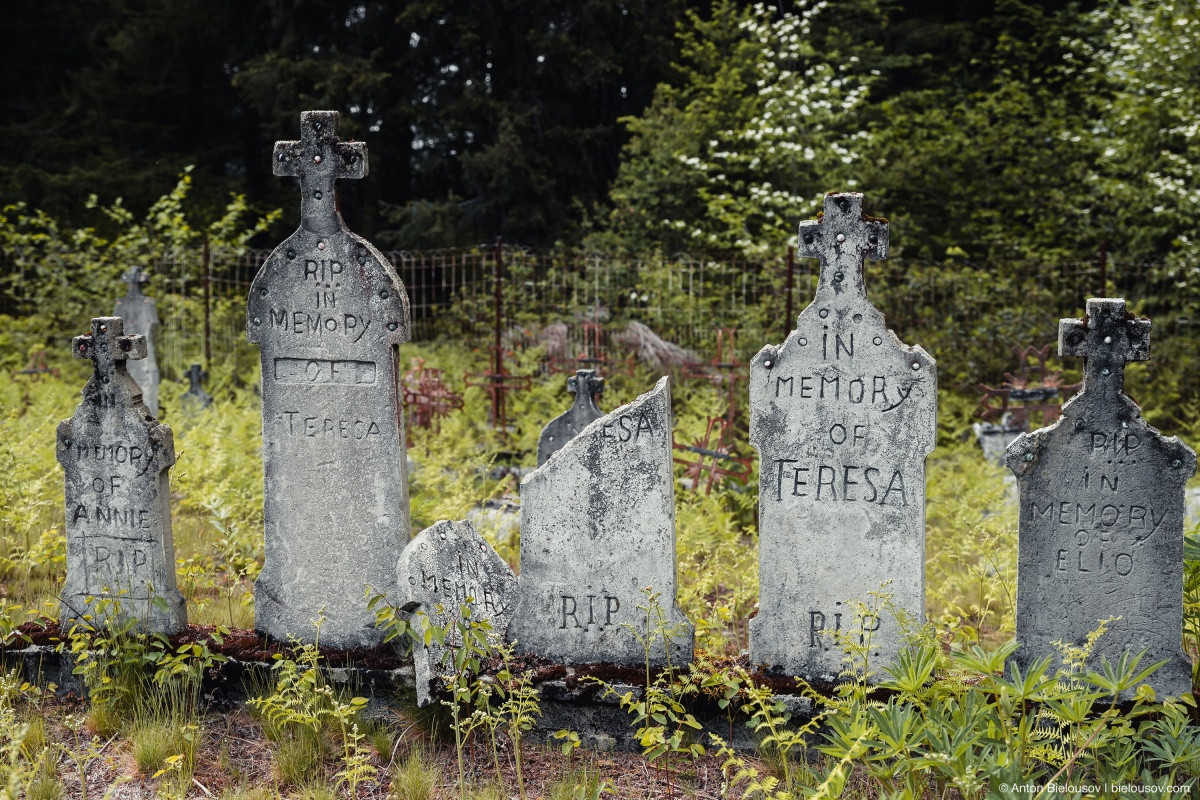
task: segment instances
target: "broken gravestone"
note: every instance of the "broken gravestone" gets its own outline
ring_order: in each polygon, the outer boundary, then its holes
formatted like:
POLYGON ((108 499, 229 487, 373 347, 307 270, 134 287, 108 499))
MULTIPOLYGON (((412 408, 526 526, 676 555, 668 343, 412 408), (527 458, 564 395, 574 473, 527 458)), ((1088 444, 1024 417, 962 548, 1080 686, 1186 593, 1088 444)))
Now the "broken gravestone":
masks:
POLYGON ((1147 652, 1141 667, 1163 659, 1166 663, 1146 680, 1159 696, 1181 696, 1191 691, 1191 662, 1182 649, 1183 539, 1184 485, 1196 469, 1196 454, 1175 437, 1166 438, 1142 419, 1139 406, 1123 392, 1125 363, 1149 358, 1150 321, 1127 313, 1124 300, 1089 298, 1084 319, 1062 319, 1059 326, 1059 355, 1084 358, 1083 389, 1062 408, 1062 417, 1052 425, 1021 436, 1007 450, 1007 465, 1016 474, 1020 496, 1016 625, 1019 648, 1013 658, 1023 666, 1059 651, 1054 642, 1081 646, 1104 619, 1120 616, 1097 641, 1089 666, 1099 666, 1101 656, 1115 664, 1123 653, 1147 652))
POLYGON ((517 590, 517 580, 510 567, 476 531, 469 521, 454 522, 442 520, 418 534, 404 549, 397 564, 397 594, 394 605, 412 614, 415 639, 413 655, 418 706, 428 706, 432 700, 433 682, 439 673, 452 672, 453 649, 463 644, 461 624, 486 621, 497 638, 502 638, 507 627, 517 590), (444 644, 434 639, 427 644, 419 639, 427 624, 446 629, 444 644), (468 614, 461 613, 465 605, 468 614))
POLYGON ((155 300, 142 294, 142 289, 149 281, 147 274, 139 268, 133 267, 127 271, 122 280, 128 284, 127 294, 116 301, 114 315, 123 319, 125 329, 129 335, 141 335, 145 338, 147 354, 145 358, 127 364, 128 372, 141 388, 143 402, 155 418, 160 413, 158 400, 160 377, 155 351, 155 339, 159 322, 155 300))
POLYGON ((143 403, 140 388, 125 369, 127 360, 145 359, 147 350, 143 335, 124 335, 122 320, 116 316, 92 319, 92 334, 74 337, 71 348, 75 357, 92 359, 94 368, 74 416, 58 425, 56 455, 64 470, 67 546, 67 576, 62 592, 61 621, 65 627, 87 614, 119 623, 132 619, 142 631, 172 635, 187 626, 184 600, 177 589, 169 501, 168 471, 175 461, 172 432, 168 426, 157 422, 143 403))
POLYGON ((750 440, 760 453, 760 610, 750 624, 751 661, 771 671, 828 681, 842 669, 843 650, 838 637, 851 637, 851 644, 868 647, 872 669, 892 663, 902 646, 902 632, 892 609, 881 611, 873 592, 886 592, 899 616, 924 619, 925 459, 936 443, 936 363, 921 347, 904 345, 885 325, 883 314, 864 295, 864 259, 882 260, 888 252, 888 222, 863 216, 862 194, 841 193, 826 196, 822 219, 800 223, 800 255, 821 259, 817 293, 782 346, 765 346, 752 360, 750 380, 750 440))
POLYGON ((301 115, 301 140, 275 143, 274 174, 300 178, 301 226, 273 251, 254 279, 248 299, 248 337, 261 348, 263 420, 265 563, 255 587, 255 628, 277 639, 316 640, 315 620, 322 619, 319 643, 340 648, 376 645, 382 640, 364 595, 365 586, 386 595, 395 592, 395 563, 410 533, 403 417, 399 391, 396 345, 409 339, 409 309, 404 287, 389 262, 372 245, 348 230, 337 208, 335 180, 367 175, 367 155, 364 143, 339 141, 337 112, 312 110, 301 115))
POLYGON ((186 374, 189 380, 189 389, 181 396, 181 406, 190 413, 196 413, 210 406, 213 400, 212 396, 206 392, 203 386, 203 382, 207 377, 207 372, 201 368, 201 364, 192 364, 186 374))
POLYGON ((595 370, 587 369, 578 369, 575 375, 567 379, 567 390, 574 395, 574 401, 570 409, 554 419, 545 426, 539 437, 537 455, 537 466, 542 466, 551 455, 558 450, 594 420, 604 415, 595 403, 594 395, 603 391, 604 379, 596 374, 595 370))
POLYGON ((521 482, 521 565, 518 601, 507 633, 518 651, 568 663, 644 664, 646 649, 636 634, 649 635, 649 656, 653 664, 683 664, 692 658, 694 629, 676 605, 675 521, 669 382, 663 377, 651 392, 591 423, 521 482), (652 605, 642 589, 647 587, 658 595, 652 605))

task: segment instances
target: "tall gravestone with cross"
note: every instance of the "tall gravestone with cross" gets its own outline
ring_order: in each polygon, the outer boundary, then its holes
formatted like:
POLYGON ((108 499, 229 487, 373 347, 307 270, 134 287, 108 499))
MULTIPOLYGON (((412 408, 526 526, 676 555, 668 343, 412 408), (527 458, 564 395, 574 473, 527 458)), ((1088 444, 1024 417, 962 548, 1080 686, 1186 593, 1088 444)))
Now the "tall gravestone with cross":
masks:
POLYGON ((88 614, 121 620, 132 619, 144 631, 171 634, 187 626, 184 600, 177 589, 169 501, 168 470, 175 462, 171 428, 156 421, 143 403, 141 389, 126 370, 127 361, 146 358, 147 348, 143 335, 124 335, 122 320, 116 316, 92 319, 92 333, 72 339, 74 357, 93 360, 93 374, 83 390, 83 400, 73 416, 58 425, 56 455, 65 475, 67 574, 62 593, 61 620, 65 626, 88 614))
POLYGON ((142 289, 149 281, 147 274, 137 267, 132 267, 122 279, 128 286, 126 295, 116 301, 114 315, 123 319, 126 331, 132 335, 140 334, 145 338, 147 354, 145 358, 127 364, 128 372, 141 388, 143 401, 152 415, 157 417, 159 412, 158 398, 160 378, 160 372, 156 361, 155 346, 156 331, 159 324, 155 300, 143 294, 142 289))
POLYGON ((567 382, 568 391, 574 395, 574 402, 569 409, 546 425, 539 436, 537 454, 537 466, 541 466, 556 452, 594 420, 604 415, 595 403, 595 395, 603 391, 604 379, 591 369, 579 369, 567 382))
POLYGON ((821 680, 835 677, 842 665, 842 636, 869 647, 871 667, 882 667, 894 659, 903 643, 896 613, 921 620, 924 606, 925 458, 936 444, 936 363, 920 346, 906 346, 886 327, 882 313, 866 299, 863 260, 887 257, 888 227, 885 220, 865 217, 860 193, 828 194, 820 220, 801 223, 799 255, 820 258, 820 275, 816 295, 782 345, 763 347, 750 366, 750 438, 760 455, 760 608, 750 627, 751 660, 771 670, 821 680), (889 593, 893 608, 879 613, 877 591, 889 593))
POLYGON ((1019 437, 1007 448, 1007 465, 1016 474, 1020 497, 1016 626, 1019 646, 1014 658, 1022 666, 1059 651, 1054 642, 1080 646, 1105 618, 1118 617, 1098 640, 1090 664, 1105 656, 1114 664, 1123 653, 1148 652, 1142 666, 1161 660, 1167 663, 1147 679, 1158 695, 1178 696, 1191 691, 1191 663, 1182 649, 1183 542, 1184 486, 1196 469, 1196 454, 1176 437, 1164 437, 1142 419, 1140 407, 1124 392, 1125 362, 1149 358, 1150 321, 1127 313, 1124 299, 1087 299, 1085 319, 1062 319, 1059 328, 1059 355, 1084 358, 1083 389, 1064 406, 1058 422, 1019 437))
POLYGON ((385 594, 395 590, 395 564, 410 530, 404 427, 400 397, 397 346, 409 338, 410 320, 406 290, 389 262, 368 242, 348 230, 337 208, 335 180, 367 176, 366 145, 339 140, 337 112, 311 110, 301 115, 301 140, 275 143, 274 174, 300 178, 301 226, 272 252, 253 281, 248 301, 248 336, 261 349, 263 420, 265 563, 255 587, 256 629, 276 638, 316 639, 315 621, 321 617, 320 643, 336 647, 371 646, 382 640, 364 598, 365 585, 385 594))

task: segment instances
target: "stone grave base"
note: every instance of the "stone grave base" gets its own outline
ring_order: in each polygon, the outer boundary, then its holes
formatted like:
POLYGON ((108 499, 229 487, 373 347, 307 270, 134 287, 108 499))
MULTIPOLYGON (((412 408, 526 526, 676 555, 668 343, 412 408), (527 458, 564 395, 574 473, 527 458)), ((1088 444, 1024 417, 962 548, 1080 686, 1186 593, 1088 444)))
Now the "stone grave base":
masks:
MULTIPOLYGON (((595 665, 525 664, 532 669, 540 697, 541 716, 527 738, 555 746, 554 734, 560 730, 575 730, 585 748, 598 751, 640 751, 631 715, 620 707, 619 697, 630 691, 639 700, 643 693, 644 671, 639 667, 595 665), (609 695, 597 678, 613 688, 609 695)), ((371 650, 345 651, 321 648, 326 681, 368 699, 367 714, 382 716, 394 710, 416 711, 414 670, 410 659, 400 659, 387 646, 371 650)), ((209 640, 210 648, 230 659, 207 672, 201 694, 209 708, 218 712, 244 705, 254 687, 270 676, 274 653, 287 652, 284 647, 251 631, 233 630, 219 646, 209 640)), ((58 652, 59 631, 56 623, 48 626, 22 626, 27 640, 19 647, 0 649, 0 669, 19 669, 23 679, 44 686, 54 684, 58 694, 87 694, 80 676, 72 673, 76 662, 69 651, 58 652)), ((687 697, 683 704, 703 727, 698 736, 706 748, 712 748, 710 732, 746 752, 757 747, 746 715, 737 710, 732 717, 711 698, 687 697)), ((807 698, 785 692, 788 681, 755 675, 777 687, 795 726, 812 718, 814 704, 807 698)), ((207 640, 213 629, 193 625, 184 633, 171 638, 172 645, 207 640)))

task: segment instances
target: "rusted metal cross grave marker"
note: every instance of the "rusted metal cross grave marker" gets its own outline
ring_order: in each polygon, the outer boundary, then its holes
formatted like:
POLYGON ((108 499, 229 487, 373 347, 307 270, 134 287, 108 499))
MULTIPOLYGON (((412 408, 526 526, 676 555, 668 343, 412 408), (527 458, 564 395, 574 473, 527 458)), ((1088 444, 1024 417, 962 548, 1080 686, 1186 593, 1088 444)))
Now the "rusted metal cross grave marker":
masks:
POLYGON ((493 329, 494 341, 490 349, 490 371, 485 373, 466 373, 463 380, 468 386, 481 387, 488 393, 491 403, 489 419, 492 426, 502 432, 507 432, 507 419, 506 400, 509 393, 518 389, 527 389, 532 385, 530 376, 514 375, 507 372, 504 363, 504 348, 502 342, 503 316, 503 295, 504 265, 502 244, 498 239, 494 248, 494 320, 493 329))

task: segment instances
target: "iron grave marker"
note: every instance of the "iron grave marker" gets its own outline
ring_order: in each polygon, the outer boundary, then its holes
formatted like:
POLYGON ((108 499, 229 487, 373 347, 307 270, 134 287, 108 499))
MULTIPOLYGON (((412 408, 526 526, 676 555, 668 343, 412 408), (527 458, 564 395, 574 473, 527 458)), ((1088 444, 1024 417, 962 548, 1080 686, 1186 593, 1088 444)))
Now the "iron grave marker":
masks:
POLYGON ((278 639, 315 640, 314 621, 323 616, 320 643, 336 647, 371 646, 382 640, 363 596, 366 584, 387 595, 395 591, 395 563, 409 536, 408 493, 404 433, 398 379, 397 346, 409 338, 410 324, 406 290, 391 265, 372 245, 348 230, 337 208, 335 180, 366 177, 367 155, 364 143, 339 141, 337 112, 309 111, 301 115, 301 140, 275 143, 275 175, 299 177, 301 196, 301 226, 273 251, 253 281, 248 301, 248 336, 260 349, 262 367, 265 563, 255 587, 256 629, 278 639))
POLYGON ((123 321, 116 316, 92 319, 92 334, 73 337, 73 356, 93 360, 93 374, 83 390, 83 400, 72 418, 58 424, 56 455, 64 470, 67 546, 67 577, 62 591, 61 620, 65 626, 86 614, 135 620, 142 631, 172 634, 187 626, 184 600, 177 589, 169 501, 168 470, 175 462, 171 428, 156 421, 142 402, 141 389, 126 370, 127 360, 145 359, 147 350, 144 336, 123 334, 123 321))
POLYGON ((924 614, 925 458, 936 442, 936 373, 934 360, 919 346, 906 346, 885 325, 883 314, 864 295, 864 259, 882 260, 888 252, 887 221, 865 217, 860 193, 827 195, 822 219, 800 223, 798 255, 820 258, 820 275, 816 295, 782 345, 763 347, 750 367, 750 440, 760 453, 760 608, 750 627, 751 661, 774 671, 816 679, 836 677, 843 662, 838 633, 869 644, 873 668, 892 662, 902 645, 901 631, 892 613, 857 615, 857 602, 876 606, 869 593, 887 591, 897 609, 920 621, 924 614))
POLYGON ((432 700, 431 683, 439 673, 454 671, 446 666, 446 656, 463 643, 456 624, 464 622, 460 612, 463 605, 469 608, 471 621, 488 621, 497 639, 503 638, 511 613, 517 590, 517 580, 510 567, 476 531, 469 521, 454 522, 442 520, 418 534, 404 549, 397 564, 398 593, 394 603, 403 610, 412 612, 416 631, 425 630, 416 618, 423 615, 427 622, 447 629, 446 644, 415 642, 413 655, 418 706, 427 706, 432 700))
POLYGON ((604 415, 595 403, 594 395, 603 391, 604 379, 596 374, 595 370, 587 369, 578 369, 575 375, 567 379, 567 390, 574 395, 574 402, 570 408, 545 426, 539 437, 537 455, 537 464, 539 468, 552 455, 593 421, 604 415))
POLYGON ((1106 618, 1120 616, 1099 639, 1090 662, 1098 665, 1101 655, 1116 663, 1122 653, 1148 652, 1142 666, 1161 660, 1168 662, 1147 680, 1159 696, 1178 696, 1191 691, 1191 664, 1182 649, 1183 540, 1184 486, 1196 469, 1196 453, 1175 437, 1166 438, 1142 419, 1139 406, 1123 392, 1125 363, 1149 358, 1150 321, 1127 313, 1124 299, 1089 298, 1084 319, 1062 319, 1059 328, 1059 355, 1084 358, 1083 389, 1062 407, 1062 417, 1052 425, 1020 436, 1007 450, 1007 465, 1016 475, 1020 494, 1017 605, 1017 662, 1026 666, 1038 658, 1059 653, 1053 641, 1079 645, 1106 618))
POLYGON ((134 267, 127 271, 122 280, 128 284, 127 294, 116 301, 114 315, 123 319, 125 330, 131 335, 141 335, 145 338, 147 354, 145 358, 127 363, 126 367, 130 375, 138 384, 141 389, 143 402, 156 418, 159 413, 158 397, 160 378, 160 372, 156 361, 155 342, 159 322, 155 300, 142 294, 142 289, 149 281, 147 274, 141 269, 134 267))
MULTIPOLYGON (((651 614, 651 632, 665 627, 671 634, 669 658, 674 665, 691 660, 694 629, 676 605, 675 513, 672 461, 669 381, 663 377, 652 391, 590 424, 523 480, 521 486, 521 565, 518 600, 508 632, 519 651, 569 663, 644 663, 645 650, 629 626, 645 633, 648 616, 638 606, 648 607, 644 586, 658 593, 663 625, 651 614)), ((652 662, 663 665, 669 655, 663 636, 655 634, 650 646, 652 662)))
POLYGON ((203 370, 200 364, 192 364, 186 374, 189 380, 189 388, 181 398, 181 404, 184 409, 192 413, 198 412, 210 406, 213 400, 212 396, 206 392, 203 386, 203 382, 207 377, 207 372, 203 370))

